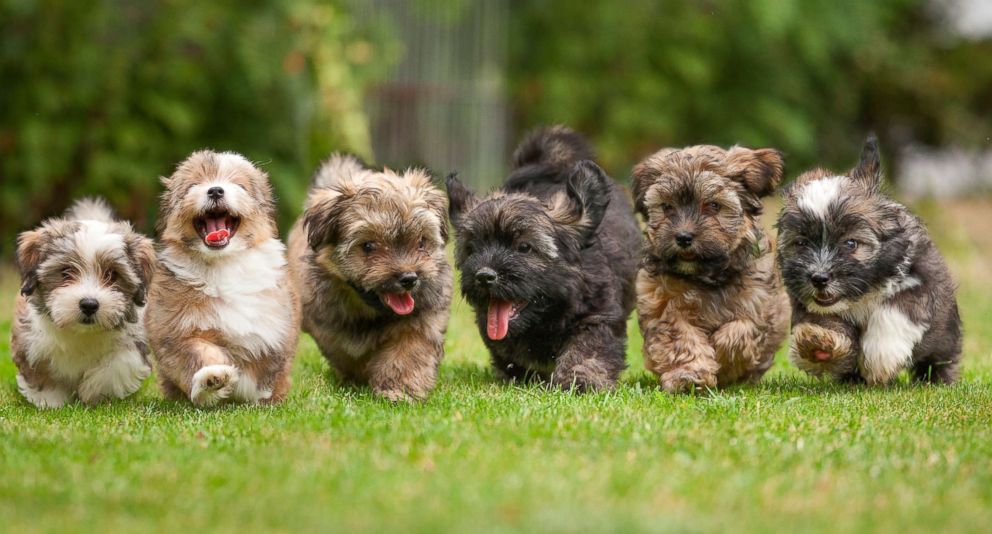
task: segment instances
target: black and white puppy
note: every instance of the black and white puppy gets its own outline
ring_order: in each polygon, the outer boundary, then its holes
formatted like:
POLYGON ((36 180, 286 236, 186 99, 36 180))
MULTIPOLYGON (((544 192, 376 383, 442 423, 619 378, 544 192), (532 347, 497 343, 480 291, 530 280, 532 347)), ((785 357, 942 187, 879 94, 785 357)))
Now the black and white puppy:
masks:
POLYGON ((553 127, 533 133, 515 150, 512 172, 500 190, 479 199, 452 176, 448 180, 449 209, 457 235, 456 264, 462 270, 461 285, 463 295, 476 312, 477 322, 498 373, 507 379, 541 378, 566 389, 593 390, 612 387, 625 366, 626 321, 634 305, 634 279, 642 240, 628 197, 592 160, 591 148, 583 138, 565 127, 553 127))
POLYGON ((18 373, 16 378, 19 391, 29 402, 40 408, 57 408, 75 397, 88 404, 129 396, 136 391, 151 371, 143 322, 147 288, 154 270, 155 255, 151 240, 134 231, 129 223, 114 220, 110 210, 101 199, 85 199, 75 203, 62 218, 48 219, 39 228, 22 233, 18 238, 17 257, 22 279, 21 291, 16 300, 11 350, 18 373))
POLYGON ((868 138, 858 166, 842 176, 820 168, 804 173, 784 193, 784 206, 779 216, 778 261, 792 302, 793 312, 791 359, 801 369, 815 375, 831 375, 843 380, 882 384, 890 383, 903 369, 910 369, 916 380, 949 384, 957 379, 961 346, 961 325, 955 295, 955 286, 947 267, 920 219, 880 191, 882 179, 876 138, 868 138))

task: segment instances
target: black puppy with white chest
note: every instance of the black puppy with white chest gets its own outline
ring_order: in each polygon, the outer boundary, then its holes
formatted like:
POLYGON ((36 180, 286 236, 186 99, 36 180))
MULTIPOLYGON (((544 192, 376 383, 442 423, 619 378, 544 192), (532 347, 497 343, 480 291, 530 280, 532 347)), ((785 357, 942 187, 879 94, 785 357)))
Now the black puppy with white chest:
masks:
POLYGON ((592 160, 592 151, 584 137, 561 126, 540 130, 530 135, 514 152, 511 173, 500 190, 480 199, 452 176, 447 182, 451 218, 456 231, 456 264, 462 272, 461 291, 476 313, 477 323, 491 354, 496 372, 506 379, 538 378, 564 388, 582 391, 611 388, 625 367, 626 321, 635 304, 634 281, 641 242, 640 232, 627 196, 592 160))

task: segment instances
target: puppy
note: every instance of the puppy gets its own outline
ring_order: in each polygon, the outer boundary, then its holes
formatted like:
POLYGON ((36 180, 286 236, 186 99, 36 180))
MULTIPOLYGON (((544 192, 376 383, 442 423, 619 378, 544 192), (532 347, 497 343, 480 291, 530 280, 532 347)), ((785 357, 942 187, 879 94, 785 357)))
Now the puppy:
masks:
POLYGON ((196 152, 179 165, 171 177, 161 179, 167 190, 162 194, 158 224, 159 240, 159 269, 151 289, 146 324, 157 364, 161 389, 168 399, 188 398, 197 406, 211 406, 225 400, 249 403, 271 403, 281 401, 287 393, 299 332, 299 297, 287 270, 283 244, 278 240, 273 197, 267 175, 237 153, 196 152))
POLYGON ((22 233, 18 238, 17 258, 23 285, 16 301, 12 332, 11 349, 18 372, 16 379, 19 390, 28 401, 40 408, 56 408, 75 397, 88 404, 129 396, 138 389, 151 370, 142 318, 145 312, 146 290, 154 271, 155 254, 150 240, 132 229, 130 223, 115 221, 108 206, 99 198, 77 201, 62 218, 48 219, 37 229, 22 233))
POLYGON ((585 138, 559 125, 533 133, 514 151, 512 171, 501 190, 479 199, 453 176, 447 182, 451 217, 457 233, 456 264, 462 271, 461 284, 462 294, 474 309, 478 326, 488 348, 497 374, 506 379, 541 379, 566 389, 597 390, 613 387, 625 366, 626 320, 635 304, 633 282, 641 236, 625 193, 592 161, 593 153, 585 138))
POLYGON ((917 381, 952 383, 958 378, 958 363, 962 345, 961 326, 952 278, 944 261, 931 240, 922 222, 904 207, 883 194, 877 142, 873 136, 866 142, 859 164, 843 176, 819 168, 802 174, 784 194, 785 203, 779 217, 779 263, 793 306, 793 337, 789 356, 799 368, 814 375, 829 375, 848 381, 887 384, 908 367, 917 381))
POLYGON ((289 234, 290 267, 303 293, 303 329, 313 337, 325 357, 343 379, 370 385, 374 392, 392 401, 424 399, 435 385, 438 367, 444 355, 443 343, 449 316, 452 274, 444 252, 448 234, 447 204, 442 192, 432 185, 430 174, 417 168, 398 173, 391 170, 375 171, 349 156, 333 155, 323 164, 314 177, 303 215, 289 234))
POLYGON ((773 362, 774 354, 784 339, 788 323, 788 301, 775 265, 771 241, 762 230, 758 218, 762 209, 760 198, 770 194, 782 179, 783 162, 779 153, 772 149, 753 150, 736 146, 726 150, 714 146, 704 145, 662 150, 639 163, 633 170, 635 205, 647 223, 647 244, 637 282, 639 321, 644 340, 643 349, 646 367, 658 376, 663 389, 673 393, 760 379, 773 362))

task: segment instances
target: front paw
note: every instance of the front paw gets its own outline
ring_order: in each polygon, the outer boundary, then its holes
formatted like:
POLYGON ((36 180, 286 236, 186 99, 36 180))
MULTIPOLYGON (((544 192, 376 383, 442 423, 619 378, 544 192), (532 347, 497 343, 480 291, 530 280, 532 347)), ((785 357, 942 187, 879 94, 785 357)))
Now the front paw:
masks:
POLYGON ((735 320, 724 324, 711 335, 711 342, 720 360, 725 362, 740 361, 751 364, 756 363, 760 358, 757 341, 759 334, 753 323, 735 320))
POLYGON ((405 402, 411 403, 425 397, 415 397, 402 389, 392 388, 387 389, 373 388, 374 393, 394 403, 405 402))
POLYGON ((554 371, 550 382, 564 390, 574 390, 580 392, 590 392, 608 389, 614 387, 614 381, 610 379, 609 372, 601 362, 592 359, 588 359, 566 368, 559 368, 554 371))
POLYGON ((691 393, 698 390, 714 389, 717 385, 717 377, 714 371, 703 368, 684 367, 671 370, 660 375, 659 380, 662 387, 666 392, 674 394, 683 393, 691 393))
POLYGON ((845 359, 850 356, 853 344, 850 338, 845 334, 816 325, 807 323, 795 326, 793 333, 793 342, 791 350, 794 359, 797 358, 811 362, 822 364, 845 359))
POLYGON ((202 368, 193 375, 190 399, 197 407, 210 407, 231 396, 239 379, 239 372, 236 367, 229 365, 211 365, 202 368))

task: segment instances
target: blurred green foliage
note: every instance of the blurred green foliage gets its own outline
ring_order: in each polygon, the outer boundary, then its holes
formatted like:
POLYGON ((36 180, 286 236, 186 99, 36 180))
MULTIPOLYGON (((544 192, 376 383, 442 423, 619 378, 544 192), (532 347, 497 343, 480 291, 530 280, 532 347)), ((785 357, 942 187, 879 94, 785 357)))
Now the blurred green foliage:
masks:
POLYGON ((74 198, 86 194, 103 194, 121 213, 147 232, 152 229, 160 186, 157 177, 168 174, 189 152, 201 148, 238 151, 260 164, 270 175, 281 202, 283 231, 301 204, 310 175, 318 161, 334 148, 370 155, 368 126, 362 109, 362 89, 369 80, 381 77, 397 53, 389 38, 359 24, 349 16, 342 0, 235 0, 202 2, 194 0, 138 0, 68 1, 0 0, 0 205, 0 254, 11 248, 15 232, 34 226, 45 216, 57 214, 74 198))
POLYGON ((785 152, 790 177, 813 165, 851 166, 867 131, 876 130, 887 148, 909 142, 989 146, 992 124, 992 41, 964 41, 948 31, 936 2, 917 0, 586 0, 514 0, 511 14, 512 97, 521 129, 548 122, 565 122, 592 136, 604 163, 615 172, 627 171, 636 161, 661 147, 701 143, 775 146, 785 152))

